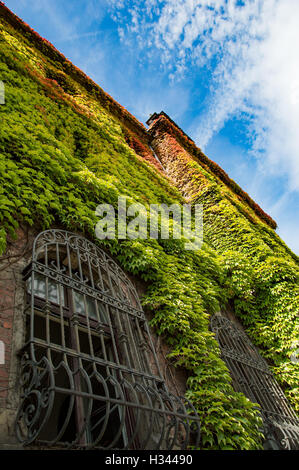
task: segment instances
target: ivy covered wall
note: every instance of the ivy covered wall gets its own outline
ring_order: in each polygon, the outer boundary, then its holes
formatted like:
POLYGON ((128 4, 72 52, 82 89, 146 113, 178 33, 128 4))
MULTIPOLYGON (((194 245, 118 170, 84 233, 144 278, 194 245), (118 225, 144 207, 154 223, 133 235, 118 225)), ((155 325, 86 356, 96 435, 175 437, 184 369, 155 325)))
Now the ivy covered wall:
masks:
POLYGON ((285 244, 271 227, 274 221, 251 201, 246 200, 248 195, 235 191, 231 179, 229 182, 215 171, 209 171, 201 152, 193 145, 178 136, 178 131, 163 112, 151 124, 149 131, 152 146, 159 157, 166 171, 190 203, 203 203, 204 229, 205 241, 221 255, 224 269, 231 279, 233 292, 232 299, 235 312, 242 321, 248 334, 264 356, 268 360, 277 379, 284 388, 289 399, 298 411, 298 364, 290 361, 290 357, 298 347, 299 279, 298 258, 285 244))
POLYGON ((295 318, 298 307, 298 261, 265 221, 261 220, 253 209, 209 169, 205 168, 180 145, 176 150, 177 180, 192 186, 190 193, 179 183, 177 188, 164 174, 147 143, 147 132, 141 124, 45 41, 8 11, 0 1, 0 78, 5 84, 6 104, 0 106, 0 250, 4 254, 7 234, 13 238, 20 223, 42 228, 58 226, 83 234, 108 250, 126 271, 144 280, 149 285, 142 304, 152 317, 152 324, 171 348, 170 360, 188 370, 187 394, 198 410, 202 423, 201 447, 205 449, 261 449, 261 421, 255 406, 243 394, 234 392, 228 370, 220 357, 219 348, 209 328, 209 317, 231 301, 255 344, 260 347, 290 399, 295 405, 296 366, 289 358, 296 335, 295 318), (200 252, 185 251, 181 240, 149 240, 99 241, 95 239, 94 229, 97 219, 94 212, 97 205, 103 202, 117 206, 118 196, 127 196, 129 201, 143 204, 185 202, 188 194, 204 203, 204 243, 200 252), (180 166, 181 158, 187 160, 180 166))

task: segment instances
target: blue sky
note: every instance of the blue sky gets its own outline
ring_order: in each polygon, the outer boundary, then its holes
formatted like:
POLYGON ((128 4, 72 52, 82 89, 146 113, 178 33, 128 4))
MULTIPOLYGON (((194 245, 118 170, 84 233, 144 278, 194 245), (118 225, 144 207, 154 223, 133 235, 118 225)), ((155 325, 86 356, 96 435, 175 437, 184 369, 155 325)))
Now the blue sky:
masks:
POLYGON ((278 234, 299 255, 299 27, 299 0, 63 0, 6 0, 6 5, 40 34, 54 44, 60 51, 140 120, 144 123, 151 113, 165 110, 210 158, 218 163, 267 212, 278 222, 278 234))

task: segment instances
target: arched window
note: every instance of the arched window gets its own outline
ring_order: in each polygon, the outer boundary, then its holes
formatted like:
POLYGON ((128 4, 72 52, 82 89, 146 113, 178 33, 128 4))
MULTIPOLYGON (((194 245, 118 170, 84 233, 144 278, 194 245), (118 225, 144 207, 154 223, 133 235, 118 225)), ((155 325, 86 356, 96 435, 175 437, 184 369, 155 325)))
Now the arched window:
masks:
POLYGON ((117 264, 103 251, 89 241, 77 235, 61 230, 48 230, 38 235, 34 242, 32 262, 24 272, 27 293, 26 324, 27 337, 22 353, 22 401, 16 418, 16 431, 19 440, 25 444, 36 444, 77 448, 116 449, 173 449, 186 448, 194 434, 193 444, 197 446, 199 438, 199 419, 192 405, 184 398, 178 398, 169 392, 162 376, 145 317, 135 288, 117 264))
POLYGON ((245 394, 251 401, 260 405, 264 428, 264 432, 266 439, 265 448, 272 449, 299 449, 299 422, 296 415, 290 406, 282 390, 274 378, 266 362, 260 355, 247 336, 237 325, 227 318, 221 315, 214 315, 211 320, 211 328, 215 335, 220 347, 222 355, 230 371, 232 377, 234 389, 245 394))

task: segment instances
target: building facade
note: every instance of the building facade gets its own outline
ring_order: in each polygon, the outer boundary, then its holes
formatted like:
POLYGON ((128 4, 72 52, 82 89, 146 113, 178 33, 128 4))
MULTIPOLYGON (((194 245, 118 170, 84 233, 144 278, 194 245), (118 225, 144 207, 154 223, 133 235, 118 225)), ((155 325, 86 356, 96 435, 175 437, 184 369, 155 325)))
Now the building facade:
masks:
POLYGON ((298 404, 298 363, 296 352, 298 340, 299 276, 298 259, 277 235, 275 221, 267 214, 163 112, 150 116, 147 128, 0 2, 1 81, 5 84, 5 101, 0 106, 1 223, 0 240, 0 448, 103 449, 299 449, 298 404), (180 240, 157 239, 98 240, 95 234, 97 204, 108 203, 116 209, 120 195, 140 204, 203 204, 204 241, 200 251, 186 252, 180 240))

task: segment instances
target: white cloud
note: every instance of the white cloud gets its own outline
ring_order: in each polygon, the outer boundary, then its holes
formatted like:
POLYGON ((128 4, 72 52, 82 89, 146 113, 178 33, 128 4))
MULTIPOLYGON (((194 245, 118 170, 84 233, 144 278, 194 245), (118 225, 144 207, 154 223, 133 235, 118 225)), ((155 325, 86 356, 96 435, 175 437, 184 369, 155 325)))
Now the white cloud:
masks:
MULTIPOLYGON (((299 191, 299 133, 298 129, 299 115, 299 0, 247 0, 243 2, 232 0, 173 0, 145 2, 147 6, 136 0, 129 2, 134 16, 134 22, 128 22, 128 17, 123 28, 126 39, 132 32, 138 39, 140 44, 154 45, 162 54, 161 60, 169 69, 170 76, 179 78, 191 64, 193 68, 198 66, 198 75, 202 67, 212 67, 209 97, 205 104, 204 111, 200 110, 195 136, 199 145, 204 148, 213 136, 220 130, 228 119, 241 112, 250 116, 248 131, 252 142, 252 148, 259 160, 262 171, 288 174, 290 189, 299 191)), ((117 21, 121 21, 120 11, 117 21)))
POLYGON ((190 0, 93 0, 66 2, 62 3, 58 0, 34 2, 27 0, 7 0, 7 5, 50 40, 79 66, 140 119, 145 120, 149 113, 163 108, 176 120, 191 114, 199 116, 187 130, 200 146, 211 150, 210 156, 221 164, 278 223, 280 233, 294 250, 299 254, 299 203, 299 114, 299 0, 190 0), (220 136, 219 132, 230 118, 243 116, 248 115, 248 130, 256 160, 242 152, 241 142, 232 142, 238 153, 220 143, 215 156, 215 142, 220 136), (113 43, 113 29, 101 29, 101 18, 111 13, 124 44, 113 43), (205 90, 201 76, 208 80, 208 96, 196 112, 192 96, 197 102, 204 96, 205 90))

